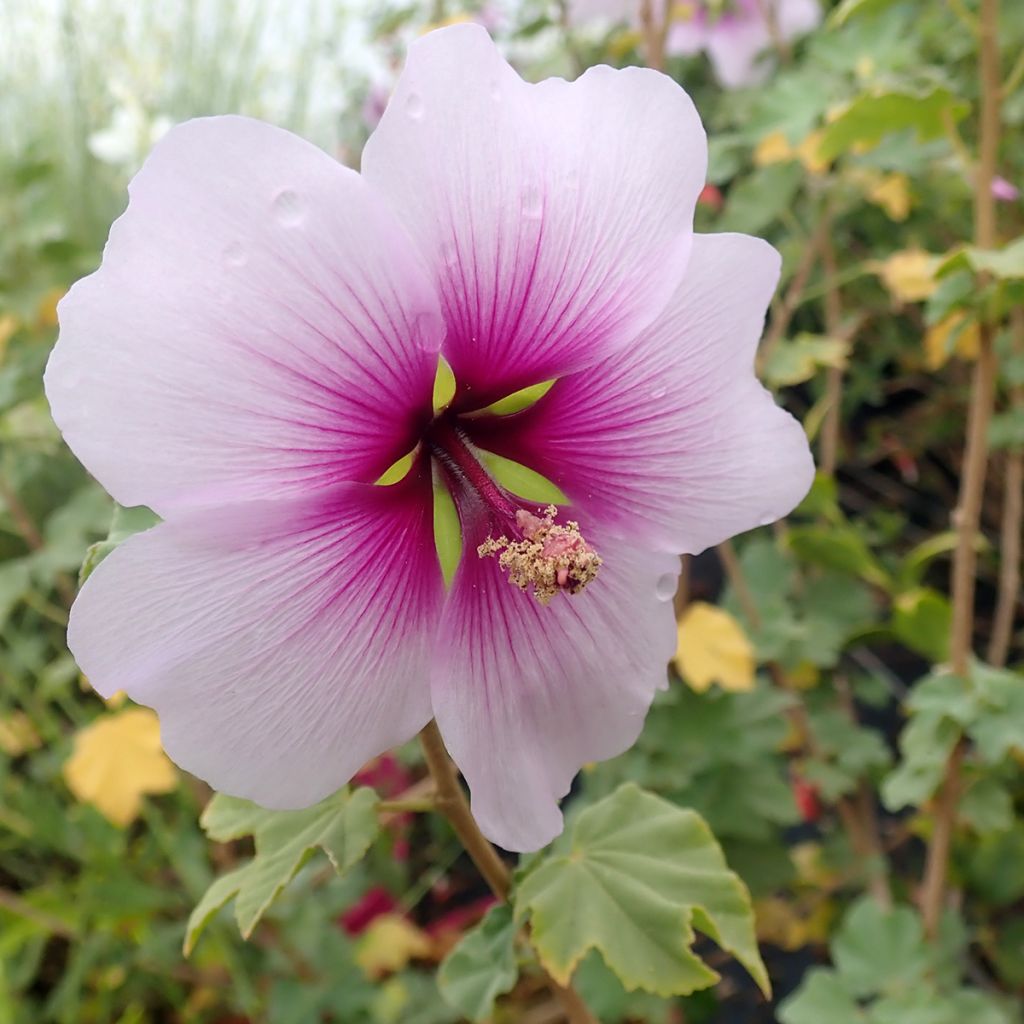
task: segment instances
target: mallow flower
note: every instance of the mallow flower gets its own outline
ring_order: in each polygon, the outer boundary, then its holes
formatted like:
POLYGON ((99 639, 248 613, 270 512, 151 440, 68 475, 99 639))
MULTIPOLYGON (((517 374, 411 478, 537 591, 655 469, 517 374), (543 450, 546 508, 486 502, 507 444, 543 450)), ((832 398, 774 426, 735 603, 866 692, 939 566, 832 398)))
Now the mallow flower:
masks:
POLYGON ((679 557, 787 513, 807 490, 813 470, 803 430, 754 379, 752 360, 780 263, 769 244, 740 234, 694 235, 691 217, 705 177, 706 139, 691 100, 671 79, 647 69, 594 67, 576 81, 523 82, 480 27, 458 24, 419 39, 356 174, 291 133, 232 115, 187 121, 163 137, 131 184, 128 209, 112 228, 100 269, 74 286, 60 305, 60 335, 45 376, 53 414, 71 448, 119 503, 150 506, 164 521, 122 544, 88 578, 71 613, 69 644, 90 683, 104 696, 120 689, 158 711, 169 756, 216 788, 276 809, 309 805, 343 785, 370 758, 413 737, 433 716, 471 791, 473 810, 485 835, 511 851, 539 848, 561 831, 559 804, 580 764, 617 755, 635 741, 676 642, 672 603, 679 557), (561 508, 523 500, 488 472, 485 450, 527 466, 565 492, 561 508), (434 538, 434 488, 451 494, 461 523, 462 556, 447 587, 434 538), (455 396, 438 412, 431 400, 440 355, 455 373, 455 396), (499 399, 554 380, 540 400, 503 416, 499 399), (408 452, 411 466, 397 482, 378 482, 408 452))
MULTIPOLYGON (((679 56, 690 56, 706 51, 717 81, 726 88, 735 89, 760 84, 771 66, 760 59, 776 42, 787 43, 804 35, 817 26, 822 18, 819 0, 653 0, 652 9, 659 21, 667 15, 670 23, 666 41, 666 53, 679 56)), ((639 20, 640 0, 571 0, 570 15, 577 23, 594 18, 639 20)))

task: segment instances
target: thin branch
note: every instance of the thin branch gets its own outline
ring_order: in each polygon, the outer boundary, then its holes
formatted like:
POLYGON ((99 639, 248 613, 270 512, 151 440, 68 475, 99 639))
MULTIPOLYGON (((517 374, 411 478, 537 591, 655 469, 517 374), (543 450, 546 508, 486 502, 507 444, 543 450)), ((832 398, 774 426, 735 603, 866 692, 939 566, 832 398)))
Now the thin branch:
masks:
MULTIPOLYGON (((957 535, 952 571, 952 593, 953 615, 950 657, 953 672, 964 677, 969 669, 973 636, 976 560, 976 544, 988 459, 988 428, 993 406, 997 365, 994 349, 992 323, 981 321, 979 355, 974 367, 959 502, 952 518, 957 535)), ((982 248, 995 248, 997 238, 995 201, 991 191, 999 145, 1001 92, 998 38, 999 0, 981 0, 979 30, 979 72, 981 91, 981 119, 979 141, 979 158, 974 179, 975 243, 982 248)), ((934 829, 927 852, 921 895, 921 907, 925 930, 930 939, 936 939, 945 901, 950 847, 961 789, 960 770, 964 754, 963 742, 958 743, 948 762, 937 801, 934 829)))
POLYGON ((645 42, 647 66, 658 71, 664 71, 665 63, 665 51, 671 16, 671 4, 666 4, 663 18, 659 21, 655 13, 655 7, 654 0, 640 0, 640 22, 645 42))
MULTIPOLYGON (((436 722, 432 721, 420 732, 420 739, 430 773, 436 786, 436 807, 449 821, 466 851, 495 895, 503 902, 508 902, 511 885, 511 872, 481 832, 476 822, 460 785, 455 767, 448 754, 436 722)), ((548 984, 561 1003, 570 1024, 599 1024, 572 986, 563 987, 545 972, 548 984)))
POLYGON ((1024 80, 1024 49, 1022 49, 1014 65, 1001 88, 1001 94, 1004 99, 1012 95, 1024 80))
POLYGON ((759 349, 758 358, 759 368, 763 366, 777 345, 785 335, 796 310, 804 299, 804 291, 830 228, 828 218, 824 216, 818 223, 810 238, 805 244, 802 257, 791 279, 781 303, 772 317, 768 331, 759 349))
MULTIPOLYGON (((827 408, 821 432, 821 456, 820 469, 829 477, 834 476, 837 464, 842 410, 843 370, 840 366, 829 366, 826 376, 826 392, 827 408)), ((839 290, 835 283, 837 272, 837 263, 835 250, 831 236, 831 219, 827 217, 830 227, 824 234, 822 242, 822 255, 826 280, 833 282, 825 294, 825 322, 827 335, 831 338, 838 338, 841 332, 842 310, 839 290)))
MULTIPOLYGON (((1016 611, 1019 603, 1022 574, 1022 533, 1024 529, 1024 447, 1018 445, 1009 451, 1006 462, 1001 528, 999 581, 996 607, 987 655, 989 664, 1002 666, 1006 664, 1010 648, 1016 611)), ((1014 352, 1024 358, 1024 308, 1017 307, 1011 315, 1012 344, 1014 352)), ((1010 408, 1024 417, 1024 385, 1015 385, 1010 392, 1010 408)))

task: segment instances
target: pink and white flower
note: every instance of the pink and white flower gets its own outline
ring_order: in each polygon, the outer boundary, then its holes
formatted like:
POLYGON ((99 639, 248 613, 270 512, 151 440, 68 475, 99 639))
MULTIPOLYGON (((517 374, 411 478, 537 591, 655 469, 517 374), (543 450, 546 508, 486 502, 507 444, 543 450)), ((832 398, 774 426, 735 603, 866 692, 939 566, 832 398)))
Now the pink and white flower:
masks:
POLYGON ((479 27, 461 25, 431 33, 411 46, 407 67, 356 174, 290 133, 240 116, 194 120, 170 131, 130 185, 130 207, 113 227, 100 270, 77 284, 60 306, 61 333, 45 376, 53 413, 72 449, 120 503, 151 506, 165 521, 121 545, 88 579, 72 612, 68 644, 100 694, 123 690, 159 712, 168 754, 219 789, 279 809, 311 804, 343 785, 371 757, 410 738, 434 716, 471 789, 474 812, 487 836, 513 851, 539 848, 562 829, 558 804, 582 762, 611 757, 633 744, 676 642, 672 603, 679 552, 694 552, 789 511, 807 490, 813 470, 804 433, 755 380, 752 360, 780 263, 771 246, 744 235, 694 236, 691 217, 705 178, 706 138, 690 98, 670 79, 646 69, 591 68, 576 82, 523 83, 479 27), (573 505, 553 516, 502 489, 480 463, 481 448, 508 455, 556 481, 573 505), (432 486, 449 488, 462 521, 464 555, 447 591, 434 545, 432 486), (527 411, 500 417, 484 410, 501 397, 552 378, 557 382, 527 411), (458 390, 447 409, 434 413, 431 393, 440 353, 454 369, 458 390), (509 584, 507 558, 477 555, 491 541, 525 554, 526 591, 509 584), (412 470, 397 484, 375 485, 388 466, 415 448, 412 470))
MULTIPOLYGON (((787 43, 808 33, 821 22, 820 0, 652 0, 653 16, 660 21, 667 15, 670 20, 665 52, 680 56, 691 56, 706 51, 718 82, 729 90, 758 84, 764 80, 771 64, 759 59, 778 42, 787 43)), ((570 17, 577 25, 595 19, 632 21, 636 25, 640 20, 640 0, 571 0, 570 17)))
POLYGON ((759 59, 777 43, 787 43, 806 34, 820 23, 821 12, 818 0, 692 0, 674 5, 666 47, 669 53, 686 56, 706 51, 717 80, 725 88, 734 89, 758 84, 766 78, 770 65, 759 59))

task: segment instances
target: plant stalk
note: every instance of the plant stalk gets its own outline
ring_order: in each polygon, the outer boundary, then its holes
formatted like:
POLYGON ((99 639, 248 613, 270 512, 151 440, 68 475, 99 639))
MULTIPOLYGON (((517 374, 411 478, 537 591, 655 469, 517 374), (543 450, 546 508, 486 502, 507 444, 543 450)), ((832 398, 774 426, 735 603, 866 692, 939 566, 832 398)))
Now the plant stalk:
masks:
MULTIPOLYGON (((511 872, 479 829, 460 785, 455 767, 448 754, 436 722, 432 719, 420 734, 420 740, 431 776, 436 788, 435 807, 448 819, 464 848, 497 898, 507 903, 511 886, 511 872)), ((569 1024, 599 1024, 579 995, 571 986, 563 987, 545 972, 547 984, 560 1002, 569 1024)))
MULTIPOLYGON (((968 674, 973 640, 976 560, 976 544, 988 459, 988 428, 993 406, 997 365, 993 343, 993 325, 983 318, 980 324, 980 349, 973 373, 960 494, 952 519, 957 536, 952 569, 952 594, 953 614, 950 659, 953 672, 961 676, 968 674)), ((998 38, 999 0, 981 0, 978 28, 981 105, 978 161, 974 177, 975 244, 984 249, 994 248, 997 240, 995 200, 991 191, 999 147, 1001 86, 998 38)), ((933 941, 937 936, 946 895, 949 855, 962 786, 960 772, 965 750, 961 740, 949 758, 936 803, 935 825, 927 852, 921 892, 921 909, 926 934, 933 941)))
MULTIPOLYGON (((1022 534, 1024 530, 1024 447, 1016 445, 1007 454, 1004 484, 1004 494, 1000 535, 1000 567, 997 602, 987 655, 988 663, 1004 667, 1008 658, 1017 608, 1019 603, 1022 574, 1022 534)), ((1024 308, 1016 308, 1011 315, 1012 344, 1014 352, 1024 358, 1024 308)), ((1024 416, 1024 386, 1015 384, 1010 393, 1010 407, 1020 416, 1024 416)))

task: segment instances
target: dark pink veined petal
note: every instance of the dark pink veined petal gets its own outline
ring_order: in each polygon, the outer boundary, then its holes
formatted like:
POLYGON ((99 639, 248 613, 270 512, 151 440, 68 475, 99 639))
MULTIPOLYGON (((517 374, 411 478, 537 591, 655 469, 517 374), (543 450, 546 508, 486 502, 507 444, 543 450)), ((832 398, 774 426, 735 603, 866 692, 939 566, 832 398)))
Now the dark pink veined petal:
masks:
POLYGON ((560 380, 535 406, 518 416, 476 425, 477 443, 526 464, 553 480, 590 516, 630 538, 668 550, 696 553, 733 535, 785 516, 806 494, 815 472, 807 440, 801 425, 778 406, 754 376, 754 359, 766 309, 779 275, 779 255, 766 243, 745 235, 697 235, 686 276, 664 314, 624 352, 598 366, 560 380))
POLYGON ((278 128, 238 116, 190 121, 172 130, 157 146, 131 184, 128 211, 114 224, 99 271, 75 285, 59 307, 61 334, 46 373, 46 388, 55 419, 74 452, 121 503, 146 504, 165 515, 170 509, 299 494, 345 480, 372 481, 410 446, 417 419, 429 413, 432 382, 444 329, 435 292, 408 237, 372 187, 314 146, 278 128))
POLYGON ((679 565, 677 558, 603 540, 584 526, 584 533, 605 559, 598 577, 576 596, 557 594, 547 607, 510 584, 494 558, 478 558, 475 547, 487 538, 486 524, 478 522, 466 525, 466 550, 444 610, 431 679, 434 713, 447 747, 470 786, 474 816, 489 839, 508 850, 527 851, 542 847, 562 831, 562 817, 558 805, 582 764, 618 755, 636 741, 655 691, 666 685, 666 665, 675 647, 673 600, 679 565))
POLYGON ((390 488, 348 483, 306 499, 262 502, 185 513, 123 543, 88 579, 70 614, 69 646, 93 687, 106 697, 120 689, 160 714, 164 747, 177 763, 221 791, 276 809, 311 805, 340 787, 372 757, 414 735, 430 719, 429 656, 444 594, 434 546, 429 475, 423 471, 390 488))
POLYGON ((594 67, 573 83, 553 78, 532 86, 522 81, 479 26, 458 25, 431 33, 415 42, 386 113, 363 153, 362 173, 387 195, 432 266, 448 329, 444 351, 462 391, 459 401, 465 408, 478 407, 515 390, 588 365, 620 347, 661 312, 684 270, 690 247, 693 211, 706 174, 706 140, 697 114, 687 94, 668 77, 647 69, 594 67))

